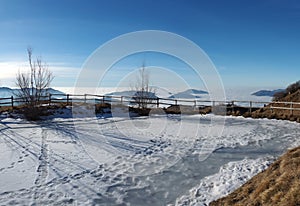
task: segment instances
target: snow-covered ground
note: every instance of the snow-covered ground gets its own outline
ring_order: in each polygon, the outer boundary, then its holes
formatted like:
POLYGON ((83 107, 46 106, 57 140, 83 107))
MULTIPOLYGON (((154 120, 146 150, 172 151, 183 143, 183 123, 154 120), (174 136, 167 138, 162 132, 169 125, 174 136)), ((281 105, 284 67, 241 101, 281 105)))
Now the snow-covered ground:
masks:
POLYGON ((206 205, 211 201, 232 191, 258 172, 267 167, 274 158, 284 152, 287 148, 299 145, 299 124, 284 121, 261 119, 247 119, 240 117, 223 117, 211 115, 194 115, 190 116, 168 115, 153 115, 149 117, 139 117, 131 118, 127 117, 126 112, 115 111, 113 117, 86 115, 87 110, 75 111, 72 118, 70 109, 59 111, 51 119, 39 122, 29 122, 25 120, 9 118, 4 115, 0 116, 0 201, 1 205, 206 205))

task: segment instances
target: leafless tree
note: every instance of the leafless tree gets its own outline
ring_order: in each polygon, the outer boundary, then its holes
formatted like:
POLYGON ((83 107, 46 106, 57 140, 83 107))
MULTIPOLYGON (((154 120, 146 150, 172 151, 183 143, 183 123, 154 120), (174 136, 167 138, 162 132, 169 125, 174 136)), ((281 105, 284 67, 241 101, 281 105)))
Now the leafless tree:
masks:
POLYGON ((39 57, 36 58, 36 60, 33 60, 32 53, 32 48, 28 46, 27 50, 28 58, 30 69, 30 71, 26 73, 27 72, 19 72, 16 77, 16 85, 19 89, 19 92, 15 95, 19 98, 30 108, 34 108, 40 103, 42 99, 46 94, 47 89, 49 88, 50 84, 54 78, 52 73, 48 68, 47 64, 39 57))
POLYGON ((133 98, 138 107, 143 109, 147 108, 149 104, 150 104, 154 101, 155 95, 155 91, 150 85, 150 76, 149 72, 145 69, 145 65, 143 64, 142 68, 139 71, 139 75, 138 75, 135 87, 135 94, 133 98))
POLYGON ((53 79, 54 78, 52 73, 48 68, 47 64, 43 62, 42 61, 40 57, 37 57, 36 60, 33 60, 32 55, 32 48, 28 47, 27 51, 28 55, 28 59, 30 68, 30 72, 29 73, 19 72, 17 75, 16 80, 16 84, 19 89, 19 93, 16 95, 20 98, 27 104, 29 105, 36 106, 40 102, 42 97, 46 94, 46 91, 49 87, 53 79))

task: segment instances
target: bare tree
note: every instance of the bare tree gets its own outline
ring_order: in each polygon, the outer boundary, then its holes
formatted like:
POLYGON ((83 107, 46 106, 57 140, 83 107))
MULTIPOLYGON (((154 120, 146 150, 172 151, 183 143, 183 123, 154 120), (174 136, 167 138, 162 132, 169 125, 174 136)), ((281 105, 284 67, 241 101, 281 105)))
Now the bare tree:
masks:
POLYGON ((19 88, 19 92, 15 95, 20 98, 21 98, 24 103, 31 109, 35 107, 40 103, 42 99, 46 94, 47 89, 49 88, 50 84, 54 78, 52 73, 48 68, 47 64, 42 61, 40 57, 37 57, 36 60, 33 60, 32 53, 32 48, 28 46, 27 50, 28 58, 30 69, 30 71, 26 73, 22 72, 19 71, 19 72, 16 77, 16 86, 19 88))
POLYGON ((139 71, 139 75, 138 75, 135 87, 135 94, 133 98, 138 107, 143 109, 147 108, 149 104, 150 104, 154 101, 155 95, 155 91, 150 85, 150 75, 148 71, 146 71, 144 63, 142 67, 139 71))

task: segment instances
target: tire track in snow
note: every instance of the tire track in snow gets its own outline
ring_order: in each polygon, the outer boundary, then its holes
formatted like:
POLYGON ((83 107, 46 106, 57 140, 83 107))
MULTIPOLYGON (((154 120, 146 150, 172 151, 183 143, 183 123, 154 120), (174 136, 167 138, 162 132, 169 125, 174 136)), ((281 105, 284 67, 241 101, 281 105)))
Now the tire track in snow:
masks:
POLYGON ((0 123, 1 130, 0 128, 0 130, 1 142, 7 146, 7 148, 11 149, 12 153, 9 161, 11 165, 4 167, 0 168, 0 172, 2 172, 6 170, 13 170, 18 164, 22 164, 24 161, 24 159, 28 157, 32 159, 36 159, 38 157, 37 152, 39 150, 32 150, 31 144, 33 146, 32 142, 29 138, 22 135, 12 130, 13 128, 9 126, 4 123, 0 123))
POLYGON ((34 194, 34 200, 36 204, 38 204, 45 193, 42 188, 41 186, 45 184, 47 182, 47 178, 49 173, 49 166, 48 155, 49 151, 47 141, 47 129, 42 128, 41 147, 39 159, 39 164, 37 170, 38 175, 34 183, 35 183, 36 186, 34 194))

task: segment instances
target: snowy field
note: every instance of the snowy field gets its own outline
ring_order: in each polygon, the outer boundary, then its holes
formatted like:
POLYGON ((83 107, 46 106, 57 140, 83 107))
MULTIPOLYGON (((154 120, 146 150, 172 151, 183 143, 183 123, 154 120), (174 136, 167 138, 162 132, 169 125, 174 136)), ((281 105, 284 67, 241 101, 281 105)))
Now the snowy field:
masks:
POLYGON ((129 118, 120 111, 115 111, 113 118, 107 115, 94 117, 84 117, 86 113, 77 111, 75 116, 71 117, 71 110, 63 110, 56 113, 52 119, 39 122, 30 122, 20 119, 11 119, 2 114, 0 124, 0 201, 1 205, 179 205, 206 205, 211 201, 227 194, 235 189, 257 173, 266 168, 275 157, 283 153, 287 148, 294 147, 300 144, 299 137, 300 132, 298 124, 284 121, 261 119, 247 119, 240 117, 223 117, 211 115, 194 115, 190 116, 168 115, 153 115, 149 117, 129 118))

